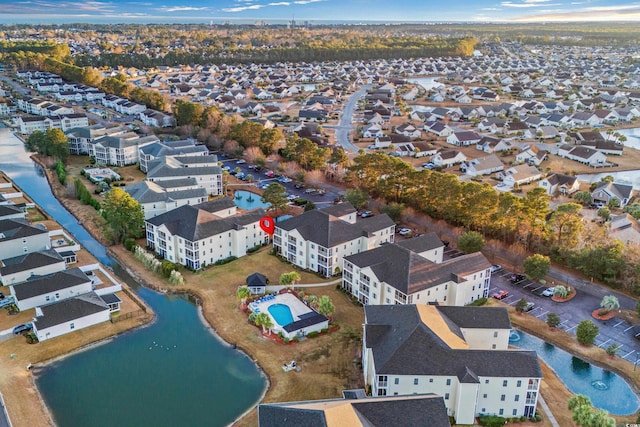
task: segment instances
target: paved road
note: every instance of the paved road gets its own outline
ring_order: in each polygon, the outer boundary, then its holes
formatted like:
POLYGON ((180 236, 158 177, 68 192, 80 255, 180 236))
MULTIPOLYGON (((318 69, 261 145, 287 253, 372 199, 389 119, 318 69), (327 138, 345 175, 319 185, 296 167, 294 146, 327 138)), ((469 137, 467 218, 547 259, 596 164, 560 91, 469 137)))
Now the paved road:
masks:
POLYGON ((27 95, 31 92, 30 91, 22 87, 22 86, 15 82, 10 78, 3 74, 0 74, 0 80, 2 80, 11 85, 14 89, 15 90, 19 92, 23 95, 27 95))
POLYGON ((0 427, 11 427, 12 425, 9 418, 8 414, 7 414, 3 399, 1 393, 0 396, 0 427))
POLYGON ((363 85, 360 89, 352 94, 344 106, 340 120, 337 126, 326 125, 323 127, 335 129, 335 135, 336 143, 341 146, 347 151, 350 151, 354 153, 358 152, 359 148, 352 143, 349 138, 349 135, 353 127, 352 121, 355 108, 359 99, 365 96, 366 92, 372 85, 363 85))

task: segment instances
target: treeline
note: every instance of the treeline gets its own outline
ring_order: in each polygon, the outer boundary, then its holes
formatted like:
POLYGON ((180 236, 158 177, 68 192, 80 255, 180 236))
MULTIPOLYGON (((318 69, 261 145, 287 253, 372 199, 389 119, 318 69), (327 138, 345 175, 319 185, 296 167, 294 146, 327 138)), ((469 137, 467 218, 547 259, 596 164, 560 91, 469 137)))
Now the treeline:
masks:
POLYGON ((27 52, 38 53, 56 58, 62 58, 70 56, 70 51, 67 45, 44 41, 22 41, 16 42, 4 41, 0 41, 0 53, 8 53, 27 52))
POLYGON ((473 38, 459 38, 453 39, 442 37, 364 37, 353 39, 353 43, 346 44, 339 40, 315 40, 311 41, 301 40, 291 45, 282 45, 275 47, 238 48, 234 46, 219 47, 215 46, 209 47, 204 46, 188 50, 172 50, 161 56, 154 57, 141 53, 114 53, 106 52, 99 55, 77 55, 73 58, 77 66, 110 67, 129 67, 146 68, 184 64, 213 64, 258 62, 262 63, 291 62, 340 61, 445 56, 469 56, 478 42, 473 38))
POLYGON ((480 232, 487 237, 499 240, 509 245, 521 245, 526 251, 548 255, 558 262, 566 264, 610 285, 621 286, 636 294, 640 294, 640 268, 637 254, 619 242, 606 239, 593 239, 586 230, 581 213, 582 205, 575 203, 564 203, 551 210, 549 206, 550 197, 542 187, 530 190, 522 198, 509 192, 498 192, 490 184, 471 181, 461 183, 456 175, 427 170, 416 170, 409 164, 399 159, 380 153, 360 154, 348 170, 346 179, 364 191, 389 202, 402 203, 437 219, 442 219, 453 225, 480 232))

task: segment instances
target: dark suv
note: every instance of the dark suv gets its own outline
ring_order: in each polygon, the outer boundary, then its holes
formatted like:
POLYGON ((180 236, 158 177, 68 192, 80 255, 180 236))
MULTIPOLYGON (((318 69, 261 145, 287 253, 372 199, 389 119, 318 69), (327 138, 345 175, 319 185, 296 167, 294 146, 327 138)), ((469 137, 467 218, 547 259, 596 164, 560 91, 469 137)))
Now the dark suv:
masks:
POLYGON ((512 283, 518 283, 525 280, 526 278, 526 276, 522 274, 512 274, 510 277, 511 284, 512 283))
POLYGON ((25 324, 19 325, 14 328, 13 330, 13 334, 18 335, 16 334, 21 334, 25 332, 30 331, 33 329, 33 325, 31 323, 27 323, 25 324))

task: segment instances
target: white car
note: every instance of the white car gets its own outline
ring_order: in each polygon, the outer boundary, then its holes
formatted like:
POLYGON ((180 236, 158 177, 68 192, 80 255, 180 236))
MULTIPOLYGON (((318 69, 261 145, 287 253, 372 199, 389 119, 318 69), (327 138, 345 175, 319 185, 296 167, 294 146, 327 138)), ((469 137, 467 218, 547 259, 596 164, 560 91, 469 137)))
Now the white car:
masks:
POLYGON ((236 164, 245 164, 246 162, 246 160, 242 159, 240 159, 236 161, 236 164))
POLYGON ((501 270, 503 268, 499 265, 492 265, 490 269, 491 273, 495 273, 501 270))
POLYGON ((408 228, 402 228, 398 230, 398 233, 403 236, 406 236, 412 233, 412 230, 408 228))
POLYGON ((555 287, 549 287, 543 291, 541 295, 547 297, 553 296, 555 291, 555 287))

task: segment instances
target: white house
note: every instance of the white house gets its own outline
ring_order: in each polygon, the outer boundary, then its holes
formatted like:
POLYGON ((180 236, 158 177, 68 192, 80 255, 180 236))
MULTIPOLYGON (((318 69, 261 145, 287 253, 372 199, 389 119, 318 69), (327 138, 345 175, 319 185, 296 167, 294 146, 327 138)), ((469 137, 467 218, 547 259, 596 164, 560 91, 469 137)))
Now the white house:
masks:
POLYGON ((421 237, 402 241, 396 244, 389 244, 348 256, 344 258, 342 288, 357 298, 363 304, 424 304, 439 302, 448 305, 464 305, 487 296, 490 282, 490 262, 480 253, 470 254, 443 262, 444 245, 433 232, 421 237))
POLYGON ((462 162, 466 161, 467 157, 461 151, 455 150, 442 150, 433 156, 432 156, 431 160, 436 166, 449 167, 462 162))
POLYGON ((496 172, 504 170, 504 165, 500 159, 494 154, 484 157, 474 159, 466 163, 465 173, 470 176, 487 175, 496 172))
POLYGON ((482 138, 482 136, 472 131, 456 131, 447 137, 446 142, 453 145, 460 146, 474 145, 478 143, 482 138))
POLYGON ((384 136, 384 133, 380 126, 376 124, 370 124, 372 125, 368 125, 363 128, 363 138, 371 138, 380 137, 384 136))
POLYGON ((143 210, 145 219, 148 219, 167 212, 183 205, 194 205, 208 201, 207 190, 199 186, 195 178, 184 178, 175 180, 157 181, 155 182, 146 180, 124 187, 124 190, 132 196, 141 206, 143 210))
POLYGON ((476 415, 497 415, 505 417, 530 417, 535 414, 542 375, 536 351, 508 350, 508 342, 511 326, 506 308, 498 307, 457 307, 418 304, 420 305, 365 305, 365 319, 362 349, 363 378, 374 396, 410 395, 425 393, 433 393, 443 396, 448 415, 453 417, 457 424, 474 424, 476 415))
POLYGON ((25 208, 14 205, 9 203, 5 204, 2 204, 3 199, 0 199, 0 220, 11 219, 26 219, 26 213, 25 208))
POLYGON ((224 198, 195 205, 184 205, 145 221, 147 245, 164 259, 198 270, 219 261, 232 257, 242 257, 250 250, 268 242, 270 236, 264 232, 259 225, 260 219, 266 214, 262 208, 240 213, 231 199, 224 198))
POLYGON ((607 159, 605 154, 595 149, 581 145, 577 146, 573 146, 566 144, 564 144, 559 147, 558 154, 561 157, 567 158, 593 167, 606 165, 607 159))
POLYGON ((547 157, 547 151, 541 149, 534 145, 535 146, 526 146, 517 154, 515 159, 516 163, 526 163, 530 165, 539 166, 547 157))
POLYGON ((48 231, 45 229, 28 224, 26 220, 22 219, 6 219, 0 221, 0 259, 6 259, 27 253, 46 250, 51 248, 51 244, 48 231))
POLYGON ((564 194, 571 194, 579 190, 579 182, 576 177, 557 173, 553 173, 544 178, 539 181, 538 186, 544 188, 549 195, 553 195, 557 193, 564 194))
POLYGON ((79 268, 73 268, 42 276, 35 276, 25 282, 10 285, 11 294, 14 298, 18 307, 21 311, 54 302, 70 298, 93 291, 93 284, 91 279, 79 268))
POLYGON ((623 208, 627 205, 631 198, 633 193, 633 186, 631 185, 613 182, 601 182, 598 186, 592 193, 592 198, 594 202, 608 204, 611 199, 617 199, 621 208, 623 208))
POLYGON ((7 286, 24 282, 34 276, 41 276, 55 273, 66 269, 66 263, 60 254, 52 249, 47 250, 29 253, 2 260, 2 266, 0 269, 0 277, 4 285, 7 286))
POLYGON ((344 257, 374 248, 383 243, 394 242, 394 235, 395 223, 385 214, 378 215, 368 218, 358 218, 352 205, 348 203, 341 203, 319 210, 312 210, 295 217, 276 223, 273 244, 275 252, 296 266, 316 272, 326 277, 330 277, 340 271, 344 257))
POLYGON ((188 156, 160 157, 148 163, 147 180, 154 182, 179 180, 186 179, 195 179, 199 187, 203 188, 211 195, 221 195, 223 191, 222 169, 218 165, 217 156, 213 155, 208 155, 204 156, 188 156))
POLYGON ((33 330, 40 342, 101 323, 106 322, 110 320, 110 309, 103 299, 95 293, 91 292, 68 299, 36 308, 36 317, 33 323, 33 330))

